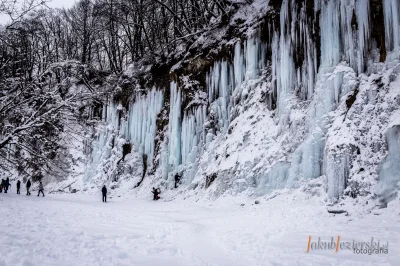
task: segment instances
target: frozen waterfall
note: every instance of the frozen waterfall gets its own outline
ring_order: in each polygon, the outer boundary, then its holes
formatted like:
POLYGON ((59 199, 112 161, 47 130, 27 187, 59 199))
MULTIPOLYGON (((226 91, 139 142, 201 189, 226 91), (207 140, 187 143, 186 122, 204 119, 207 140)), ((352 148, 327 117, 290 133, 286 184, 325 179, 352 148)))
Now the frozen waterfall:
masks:
MULTIPOLYGON (((245 106, 248 95, 260 83, 268 84, 269 93, 273 94, 274 104, 269 103, 271 118, 280 132, 296 132, 296 122, 292 124, 296 109, 303 114, 305 119, 301 121, 304 131, 290 150, 268 166, 268 170, 257 176, 254 183, 259 193, 278 188, 295 186, 299 180, 316 178, 325 175, 327 179, 328 193, 331 198, 337 198, 344 192, 349 175, 352 147, 348 146, 333 148, 327 145, 327 133, 332 123, 330 114, 338 108, 344 97, 357 88, 360 76, 376 60, 377 44, 373 37, 370 1, 360 0, 332 1, 314 0, 313 10, 309 10, 297 0, 283 0, 280 11, 279 24, 269 27, 268 41, 264 42, 257 36, 250 37, 246 40, 236 42, 231 48, 231 57, 215 61, 205 75, 203 93, 207 93, 207 99, 203 102, 188 106, 187 101, 189 96, 179 78, 170 83, 169 99, 165 99, 162 90, 152 89, 147 91, 146 95, 137 94, 127 113, 126 121, 121 121, 121 113, 115 103, 103 108, 103 120, 106 125, 98 134, 93 146, 92 165, 98 165, 100 161, 110 155, 115 134, 122 134, 144 154, 148 155, 148 162, 152 162, 155 156, 156 120, 161 108, 169 106, 169 120, 160 151, 161 165, 164 179, 172 180, 172 176, 177 172, 183 173, 183 182, 190 185, 199 169, 202 156, 213 139, 220 139, 216 135, 227 137, 240 108, 245 106), (314 12, 313 17, 319 21, 312 22, 308 12, 314 12), (318 26, 318 35, 315 28, 310 27, 310 22, 318 26), (271 76, 265 77, 265 73, 271 76)), ((396 0, 382 0, 385 29, 384 35, 388 61, 400 58, 400 3, 396 0)), ((397 157, 393 154, 397 152, 395 137, 397 131, 393 129, 387 133, 389 147, 389 155, 382 166, 381 173, 387 173, 391 171, 389 167, 397 157)))

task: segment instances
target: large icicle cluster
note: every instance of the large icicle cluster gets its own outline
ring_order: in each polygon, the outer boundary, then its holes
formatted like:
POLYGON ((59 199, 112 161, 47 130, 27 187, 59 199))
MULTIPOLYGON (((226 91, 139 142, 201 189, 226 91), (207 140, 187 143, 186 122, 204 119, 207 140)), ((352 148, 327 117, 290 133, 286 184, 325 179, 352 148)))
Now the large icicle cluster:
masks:
MULTIPOLYGON (((291 164, 287 178, 290 184, 299 179, 306 178, 314 178, 325 174, 328 180, 328 192, 331 197, 337 197, 343 193, 349 173, 350 161, 346 152, 334 155, 325 144, 325 136, 329 127, 330 121, 328 116, 330 112, 336 109, 342 96, 354 90, 357 86, 356 73, 363 73, 366 67, 367 52, 373 45, 369 28, 370 18, 369 1, 315 1, 315 11, 321 9, 320 20, 320 29, 321 63, 318 69, 315 45, 310 35, 308 24, 310 18, 306 17, 304 7, 297 13, 295 7, 298 1, 283 1, 280 16, 280 30, 272 39, 272 51, 279 51, 272 58, 273 75, 277 81, 278 107, 279 117, 282 126, 286 126, 293 106, 290 102, 298 95, 300 99, 312 99, 308 109, 307 122, 308 135, 291 157, 291 164), (304 47, 304 62, 296 68, 295 54, 300 52, 297 47, 304 47), (297 17, 296 25, 292 22, 297 17)), ((398 58, 397 48, 399 39, 398 30, 399 17, 398 12, 399 8, 397 1, 385 1, 384 10, 386 29, 386 49, 393 52, 394 56, 398 58)))
POLYGON ((204 128, 204 124, 207 114, 206 106, 202 105, 197 107, 192 111, 186 112, 183 118, 182 125, 182 147, 181 145, 182 153, 182 164, 187 166, 185 170, 185 182, 191 182, 197 170, 197 166, 199 157, 203 152, 206 142, 206 132, 204 128))
POLYGON ((207 144, 213 139, 213 135, 227 132, 232 117, 231 110, 235 107, 236 99, 240 99, 247 92, 243 90, 243 84, 258 77, 265 64, 264 49, 259 39, 250 39, 243 44, 237 43, 235 47, 235 51, 233 59, 233 63, 226 61, 216 62, 208 74, 206 78, 209 106, 210 104, 209 112, 207 115, 207 106, 201 105, 195 107, 188 110, 184 110, 182 119, 182 93, 175 82, 172 82, 170 88, 171 90, 168 149, 162 157, 164 158, 164 177, 168 179, 168 173, 183 172, 183 182, 190 183, 193 179, 197 171, 199 160, 207 144), (205 123, 208 114, 214 124, 214 128, 209 130, 205 128, 205 123))
POLYGON ((95 134, 92 144, 92 150, 90 154, 90 157, 85 170, 84 182, 91 181, 95 178, 101 178, 97 175, 100 170, 101 175, 104 169, 98 169, 103 167, 104 162, 106 162, 112 155, 112 150, 114 146, 114 142, 119 130, 120 122, 118 112, 118 107, 115 103, 111 102, 110 104, 104 104, 102 111, 102 125, 99 127, 98 132, 94 132, 95 134))
POLYGON ((150 167, 153 161, 155 146, 156 122, 157 116, 163 105, 163 92, 154 88, 145 95, 138 93, 135 98, 135 100, 129 107, 128 113, 124 115, 125 110, 122 105, 112 102, 103 105, 102 118, 103 125, 98 128, 92 144, 91 158, 89 158, 88 167, 86 168, 84 182, 95 179, 106 180, 114 180, 118 165, 123 156, 122 146, 127 143, 133 144, 132 153, 133 151, 142 155, 147 155, 147 163, 150 167))
POLYGON ((129 142, 134 144, 140 153, 147 155, 147 164, 151 165, 153 161, 155 147, 156 119, 158 114, 163 106, 164 96, 162 91, 154 88, 145 95, 140 94, 136 95, 135 102, 130 105, 128 115, 127 122, 124 128, 125 135, 129 142))
POLYGON ((216 62, 206 77, 209 100, 211 112, 217 124, 217 130, 222 133, 226 133, 231 119, 230 113, 236 102, 243 92, 242 86, 245 81, 256 79, 259 75, 265 64, 265 46, 261 44, 260 39, 249 39, 243 43, 244 48, 242 49, 240 43, 236 43, 234 53, 233 64, 226 61, 216 62))
POLYGON ((206 133, 204 127, 204 123, 207 117, 206 106, 202 105, 194 107, 189 110, 184 110, 182 119, 182 93, 175 82, 171 82, 170 86, 171 94, 168 133, 167 144, 162 151, 162 160, 164 178, 168 178, 168 174, 182 173, 183 167, 185 167, 185 173, 181 182, 188 183, 192 181, 193 177, 197 170, 197 163, 200 156, 203 151, 206 140, 206 133))

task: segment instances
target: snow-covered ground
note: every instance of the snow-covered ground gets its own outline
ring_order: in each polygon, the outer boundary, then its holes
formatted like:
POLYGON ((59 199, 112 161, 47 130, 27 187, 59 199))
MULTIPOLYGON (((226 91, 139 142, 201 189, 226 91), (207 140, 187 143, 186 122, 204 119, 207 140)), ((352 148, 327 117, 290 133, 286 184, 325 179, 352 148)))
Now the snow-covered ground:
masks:
POLYGON ((322 265, 400 265, 400 205, 397 200, 390 203, 387 209, 373 210, 368 214, 353 213, 337 215, 329 214, 320 197, 311 197, 297 189, 269 199, 263 197, 257 205, 248 199, 222 197, 213 202, 176 199, 172 201, 164 200, 153 202, 150 198, 130 197, 111 198, 107 204, 101 203, 101 196, 70 194, 38 196, 34 193, 29 197, 12 193, 0 195, 1 227, 0 248, 0 265, 59 265, 185 265, 322 265), (340 250, 337 254, 332 250, 306 251, 309 234, 315 241, 319 236, 323 241, 341 235, 341 241, 370 241, 372 237, 389 244, 388 254, 372 255, 362 255, 340 250))

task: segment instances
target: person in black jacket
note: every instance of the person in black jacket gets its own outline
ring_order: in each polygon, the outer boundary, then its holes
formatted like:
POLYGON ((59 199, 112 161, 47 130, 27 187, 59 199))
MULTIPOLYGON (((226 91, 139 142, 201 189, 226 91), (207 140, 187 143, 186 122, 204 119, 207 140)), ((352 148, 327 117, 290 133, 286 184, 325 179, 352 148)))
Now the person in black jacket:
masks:
POLYGON ((21 183, 20 180, 18 180, 16 185, 17 187, 17 194, 20 194, 20 187, 21 183))
POLYGON ((180 182, 181 176, 177 173, 176 173, 174 178, 175 180, 175 188, 179 187, 178 186, 179 180, 180 182))
POLYGON ((154 186, 152 190, 153 196, 153 200, 157 200, 160 199, 159 195, 161 192, 159 188, 155 189, 154 186))
POLYGON ((9 189, 10 183, 9 179, 8 177, 5 181, 5 189, 4 187, 5 192, 3 193, 7 193, 8 191, 8 187, 9 189))
POLYGON ((103 202, 106 202, 107 193, 107 189, 105 185, 104 185, 102 189, 102 196, 103 202))
POLYGON ((45 195, 44 194, 44 187, 41 181, 39 185, 38 198, 41 192, 44 198, 45 195))
POLYGON ((26 184, 27 195, 31 195, 30 191, 29 190, 31 186, 31 182, 29 178, 26 184))

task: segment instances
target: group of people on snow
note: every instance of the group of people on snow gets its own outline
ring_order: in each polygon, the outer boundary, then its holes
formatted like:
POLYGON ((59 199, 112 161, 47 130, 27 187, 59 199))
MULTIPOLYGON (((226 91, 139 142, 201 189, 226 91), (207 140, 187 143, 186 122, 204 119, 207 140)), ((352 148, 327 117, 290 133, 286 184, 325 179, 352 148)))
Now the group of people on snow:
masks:
MULTIPOLYGON (((160 188, 157 188, 157 189, 153 187, 152 191, 151 191, 153 194, 153 200, 159 200, 160 198, 159 193, 160 195, 161 191, 160 188)), ((179 183, 181 179, 181 175, 178 174, 180 173, 176 173, 174 177, 175 184, 174 187, 177 188, 179 183)))
MULTIPOLYGON (((0 192, 1 194, 4 190, 4 193, 7 193, 9 188, 11 185, 9 178, 5 179, 2 179, 0 186, 0 192)), ((32 184, 29 178, 26 184, 26 186, 27 196, 31 195, 30 190, 32 184)), ((44 197, 44 187, 41 181, 40 182, 38 188, 38 196, 39 196, 41 192, 43 197, 44 197)), ((18 179, 16 184, 17 194, 20 194, 21 188, 21 181, 19 180, 18 179)))
MULTIPOLYGON (((151 192, 153 195, 153 200, 159 200, 160 198, 161 191, 160 188, 157 188, 153 187, 151 192)), ((107 202, 107 190, 106 185, 103 185, 102 190, 102 200, 103 202, 107 202)), ((181 177, 182 176, 178 174, 180 173, 176 173, 174 177, 175 185, 174 187, 177 188, 179 183, 180 183, 181 177)))
MULTIPOLYGON (((9 188, 11 185, 9 178, 5 179, 2 179, 0 186, 0 193, 5 192, 3 193, 7 193, 9 188)), ((157 188, 157 189, 153 187, 152 191, 151 191, 153 195, 153 200, 159 200, 161 192, 160 188, 157 188)), ((107 189, 105 185, 102 188, 102 200, 103 202, 107 202, 107 189)), ((29 178, 26 184, 26 188, 27 196, 31 195, 30 190, 32 184, 29 178)), ((44 198, 44 187, 41 181, 40 182, 38 188, 38 195, 36 196, 40 196, 40 192, 44 198)), ((180 181, 181 177, 177 172, 174 177, 175 184, 175 188, 177 188, 180 181)), ((21 182, 19 179, 16 184, 17 192, 17 194, 20 194, 21 186, 21 182)))
POLYGON ((10 183, 9 178, 5 179, 2 179, 1 181, 0 188, 0 192, 1 194, 4 190, 4 193, 7 193, 10 186, 11 186, 10 183))

